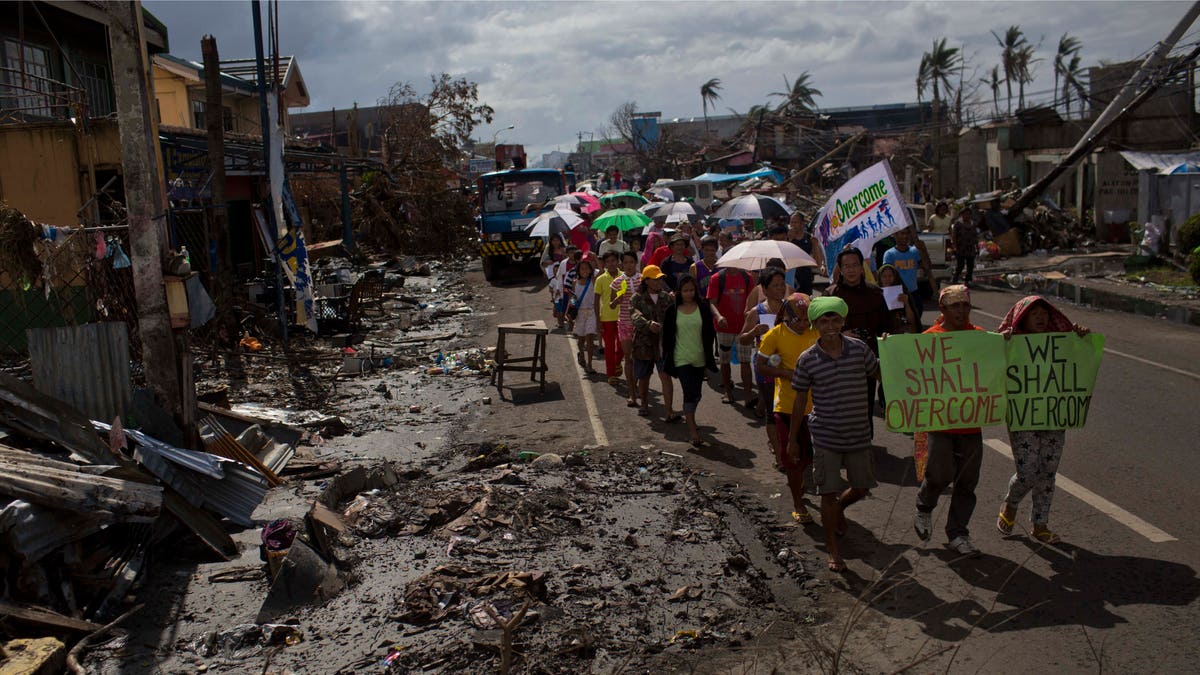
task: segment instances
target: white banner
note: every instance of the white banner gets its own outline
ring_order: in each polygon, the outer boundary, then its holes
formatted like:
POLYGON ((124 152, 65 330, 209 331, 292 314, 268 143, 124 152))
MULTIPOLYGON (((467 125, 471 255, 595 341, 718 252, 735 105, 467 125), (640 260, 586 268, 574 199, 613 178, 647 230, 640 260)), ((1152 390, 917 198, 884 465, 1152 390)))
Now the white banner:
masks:
POLYGON ((818 215, 815 236, 825 252, 827 272, 831 273, 836 263, 837 254, 848 246, 856 247, 867 261, 871 259, 871 249, 875 242, 887 235, 910 226, 909 214, 888 162, 884 160, 860 172, 840 187, 828 201, 818 215))

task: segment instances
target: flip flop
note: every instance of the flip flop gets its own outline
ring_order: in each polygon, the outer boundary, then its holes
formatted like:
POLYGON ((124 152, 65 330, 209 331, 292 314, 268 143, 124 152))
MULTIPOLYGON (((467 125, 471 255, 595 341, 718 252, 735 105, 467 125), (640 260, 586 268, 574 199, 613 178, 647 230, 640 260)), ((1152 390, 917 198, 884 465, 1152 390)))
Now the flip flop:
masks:
POLYGON ((1031 533, 1031 536, 1038 541, 1045 544, 1056 544, 1061 542, 1061 537, 1055 532, 1047 530, 1035 531, 1031 533))
POLYGON ((730 396, 721 396, 721 403, 731 405, 735 403, 734 399, 730 396))
POLYGON ((1013 532, 1015 524, 1015 518, 1010 519, 1005 516, 1003 509, 998 514, 998 518, 996 524, 997 529, 1005 536, 1011 535, 1013 532))
POLYGON ((810 524, 814 522, 814 518, 807 509, 801 512, 793 511, 791 514, 793 520, 800 524, 810 524))
POLYGON ((842 560, 828 560, 828 567, 829 571, 836 573, 842 573, 846 571, 846 563, 842 560))
POLYGON ((638 416, 644 417, 648 417, 650 415, 650 411, 648 409, 644 408, 640 408, 637 412, 638 416))
POLYGON ((671 424, 678 423, 683 421, 683 417, 678 414, 671 414, 664 418, 664 422, 671 424))
POLYGON ((634 408, 638 406, 638 403, 634 400, 627 400, 626 405, 628 407, 634 408))

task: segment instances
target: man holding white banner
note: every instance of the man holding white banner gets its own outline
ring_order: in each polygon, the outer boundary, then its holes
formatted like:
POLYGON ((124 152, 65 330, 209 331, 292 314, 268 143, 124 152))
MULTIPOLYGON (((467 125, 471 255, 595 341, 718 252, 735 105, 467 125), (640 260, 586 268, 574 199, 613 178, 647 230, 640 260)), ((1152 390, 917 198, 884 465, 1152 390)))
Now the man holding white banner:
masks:
POLYGON ((817 239, 825 254, 827 272, 832 275, 838 254, 849 245, 861 251, 863 259, 870 259, 873 244, 885 236, 911 226, 909 214, 888 162, 884 160, 858 173, 838 189, 818 214, 816 232, 817 239))

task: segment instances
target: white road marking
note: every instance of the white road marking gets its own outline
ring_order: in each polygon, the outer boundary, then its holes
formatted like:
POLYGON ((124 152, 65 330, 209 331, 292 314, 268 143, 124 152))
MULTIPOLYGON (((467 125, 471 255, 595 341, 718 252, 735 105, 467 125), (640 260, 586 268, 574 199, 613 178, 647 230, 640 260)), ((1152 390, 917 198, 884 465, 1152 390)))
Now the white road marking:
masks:
MULTIPOLYGON (((1200 380, 1200 373, 1184 370, 1109 348, 1105 346, 1104 351, 1111 354, 1181 375, 1195 379, 1200 380)), ((1005 318, 974 308, 972 312, 1000 320, 1005 318)))
MULTIPOLYGON (((608 446, 608 439, 601 420, 590 385, 591 383, 583 366, 579 365, 578 361, 572 358, 579 377, 583 400, 590 420, 596 444, 602 446, 608 446)), ((572 351, 578 352, 577 344, 568 337, 564 336, 572 351)))
MULTIPOLYGON (((1060 488, 1139 534, 1154 543, 1176 541, 1177 538, 1154 526, 1109 501, 1060 473, 1056 477, 1056 485, 1060 488)), ((1012 460, 1011 446, 998 439, 984 439, 985 444, 1012 460)))

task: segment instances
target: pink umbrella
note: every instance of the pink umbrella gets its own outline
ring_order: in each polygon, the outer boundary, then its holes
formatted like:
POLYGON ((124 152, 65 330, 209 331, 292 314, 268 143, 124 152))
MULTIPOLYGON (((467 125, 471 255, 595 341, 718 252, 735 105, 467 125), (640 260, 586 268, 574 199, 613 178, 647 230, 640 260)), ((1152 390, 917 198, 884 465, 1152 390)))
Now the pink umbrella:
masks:
POLYGON ((601 209, 601 203, 596 197, 584 192, 574 192, 554 198, 554 202, 570 204, 579 207, 582 213, 592 213, 601 209))

